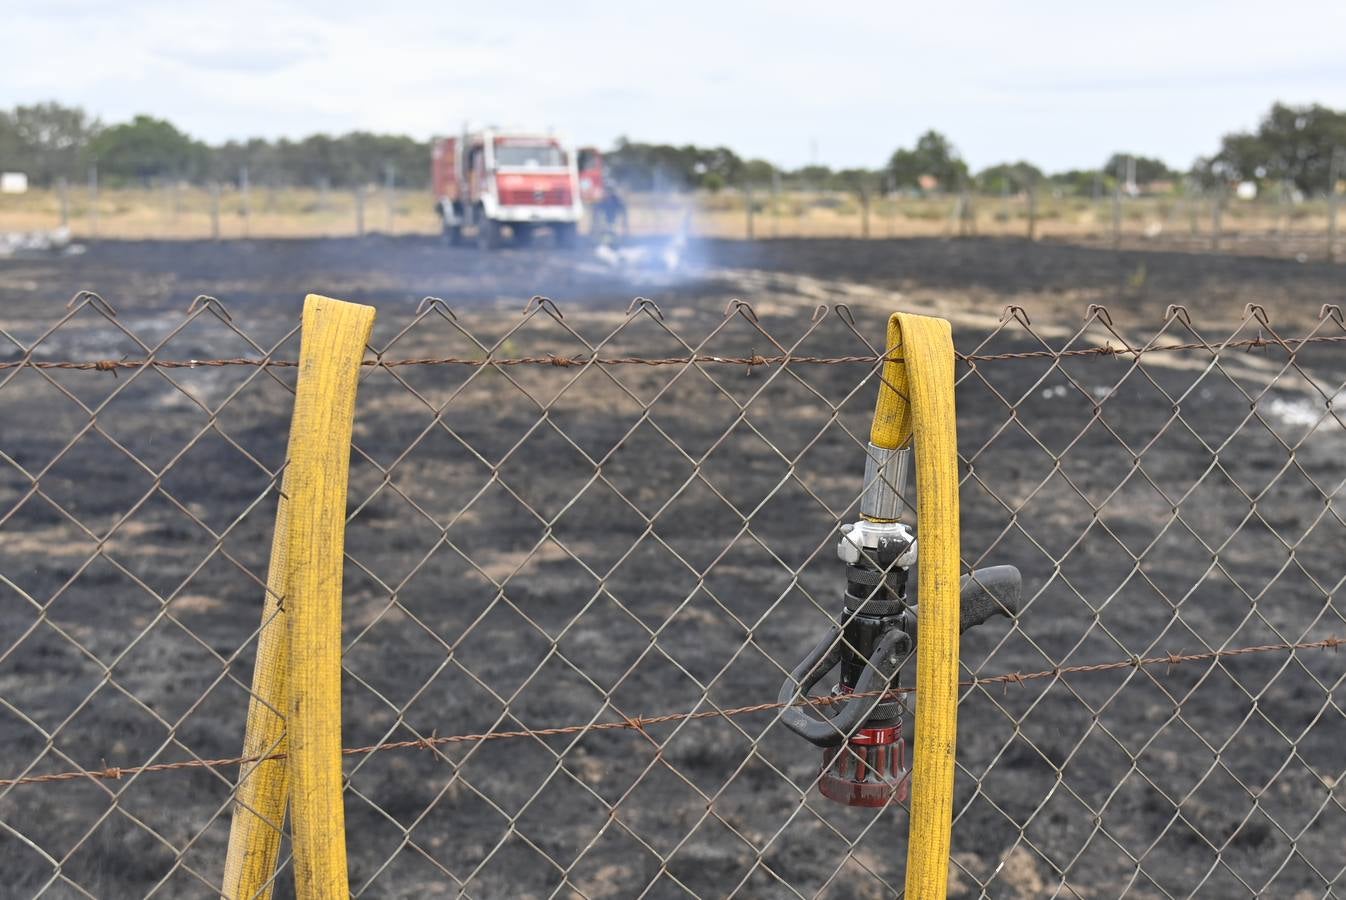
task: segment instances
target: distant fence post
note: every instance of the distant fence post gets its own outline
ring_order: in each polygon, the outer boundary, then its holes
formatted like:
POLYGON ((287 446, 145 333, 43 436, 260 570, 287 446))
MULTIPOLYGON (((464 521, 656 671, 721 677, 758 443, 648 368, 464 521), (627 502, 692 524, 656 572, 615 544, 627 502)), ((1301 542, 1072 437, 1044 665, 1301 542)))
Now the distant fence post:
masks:
POLYGON ((212 180, 210 188, 210 204, 211 236, 212 240, 220 240, 220 184, 218 180, 212 180))
POLYGON ((957 207, 958 225, 958 232, 960 237, 976 234, 976 214, 970 192, 965 183, 960 191, 957 207))
POLYGON ((58 180, 60 226, 65 229, 69 224, 69 190, 68 179, 62 175, 58 180))
POLYGON ((97 239, 99 232, 99 220, 98 197, 99 191, 97 165, 90 164, 88 172, 89 215, 91 236, 97 239))
POLYGON ((395 198, 394 194, 396 173, 395 164, 389 162, 385 168, 386 231, 389 235, 393 234, 395 217, 395 198))
POLYGON ((1338 229, 1338 208, 1339 204, 1337 186, 1342 176, 1343 167, 1346 163, 1346 151, 1339 147, 1334 149, 1329 172, 1328 195, 1328 252, 1327 257, 1329 262, 1336 262, 1336 248, 1338 229))
POLYGON ((892 238, 896 237, 897 229, 897 193, 892 174, 885 177, 885 191, 884 198, 887 202, 887 211, 888 237, 892 238))
POLYGON ((1227 192, 1222 184, 1215 189, 1215 195, 1212 200, 1212 228, 1211 249, 1218 252, 1221 248, 1222 230, 1222 221, 1227 192))
POLYGON ((325 176, 318 179, 318 193, 317 210, 320 217, 324 218, 330 215, 330 179, 325 176))
POLYGON ((1124 161, 1119 161, 1116 177, 1115 189, 1113 193, 1112 223, 1113 227, 1113 243, 1114 249, 1120 249, 1122 233, 1122 197, 1124 173, 1123 169, 1124 161))
POLYGON ((1036 179, 1030 176, 1027 186, 1027 212, 1028 216, 1027 229, 1027 240, 1034 241, 1036 237, 1036 225, 1037 211, 1036 188, 1036 179))
POLYGON ((241 166, 239 176, 239 182, 241 210, 243 221, 243 234, 245 238, 250 236, 251 214, 249 173, 247 166, 241 166))
POLYGON ((365 233, 365 185, 361 183, 356 185, 355 190, 355 229, 357 237, 363 237, 365 233))
POLYGON ((750 241, 754 240, 754 201, 752 189, 750 182, 745 182, 743 193, 746 211, 745 230, 746 228, 746 239, 750 241))
POLYGON ((781 191, 780 176, 779 170, 773 169, 772 173, 771 192, 772 234, 774 238, 780 237, 780 195, 781 191))

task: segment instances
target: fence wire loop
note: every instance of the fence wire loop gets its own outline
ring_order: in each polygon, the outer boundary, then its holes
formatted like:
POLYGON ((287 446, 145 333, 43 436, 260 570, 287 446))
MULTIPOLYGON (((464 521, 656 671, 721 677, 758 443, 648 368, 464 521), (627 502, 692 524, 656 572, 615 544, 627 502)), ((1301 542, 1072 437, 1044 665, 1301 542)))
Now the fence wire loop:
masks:
POLYGON ((207 309, 227 322, 232 321, 232 316, 227 307, 219 299, 209 295, 202 294, 194 297, 187 307, 187 313, 195 313, 200 310, 207 309))
POLYGON ((116 317, 117 313, 114 307, 100 295, 92 291, 84 290, 76 293, 66 304, 66 308, 73 311, 86 306, 92 306, 105 316, 111 318, 116 317))

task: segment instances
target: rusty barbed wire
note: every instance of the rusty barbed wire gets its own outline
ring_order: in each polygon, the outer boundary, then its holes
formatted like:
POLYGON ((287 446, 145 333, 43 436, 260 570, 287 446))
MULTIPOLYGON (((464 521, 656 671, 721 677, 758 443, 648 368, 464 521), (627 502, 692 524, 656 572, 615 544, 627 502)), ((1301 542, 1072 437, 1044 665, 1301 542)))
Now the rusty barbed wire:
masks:
MULTIPOLYGON (((418 863, 459 893, 494 896, 546 871, 562 893, 658 896, 673 881, 685 896, 825 896, 846 870, 890 896, 900 893, 893 863, 867 864, 860 839, 812 807, 818 762, 775 751, 793 740, 772 722, 785 706, 835 708, 832 696, 738 705, 777 694, 736 684, 731 673, 758 653, 781 664, 754 636, 769 620, 783 642, 830 608, 804 569, 825 554, 848 505, 852 400, 866 401, 884 350, 842 303, 833 307, 848 331, 832 356, 804 355, 822 312, 785 340, 739 300, 709 333, 690 338, 645 300, 598 334, 539 299, 521 319, 481 334, 437 300, 365 356, 376 416, 354 442, 350 526, 355 587, 342 678, 350 687, 345 802, 396 830, 394 842, 356 841, 361 897, 401 891, 418 863), (735 856, 768 880, 692 883, 709 829, 748 848, 735 856), (726 598, 719 587, 756 568, 789 579, 763 608, 726 598), (423 588, 451 577, 475 584, 472 608, 447 610, 423 588), (647 552, 675 607, 631 602, 647 552), (470 859, 444 856, 435 814, 484 848, 470 859), (623 865, 644 850, 651 864, 594 888, 584 867, 623 865), (502 664, 488 643, 538 633, 546 643, 502 664), (433 313, 451 322, 461 340, 431 344, 412 330, 433 313), (577 610, 553 603, 574 576, 601 588, 577 610), (769 868, 800 844, 831 847, 799 870, 769 868), (796 504, 827 538, 778 525, 783 503, 796 504), (491 536, 504 523, 544 534, 531 550, 491 536), (413 377, 434 366, 460 366, 465 388, 413 377), (658 481, 632 476, 618 449, 647 454, 658 481), (660 330, 652 347, 624 329, 642 309, 660 330), (489 717, 461 720, 456 700, 482 699, 489 717), (727 388, 718 376, 730 366, 761 375, 727 388), (536 312, 563 333, 520 331, 536 312), (670 377, 694 366, 726 367, 699 380, 670 377), (576 818, 588 803, 602 821, 588 835, 576 818), (745 791, 756 805, 750 830, 738 821, 745 791), (620 648, 586 658, 594 634, 620 648), (422 408, 434 415, 423 431, 404 432, 422 408), (540 855, 531 862, 505 856, 518 843, 540 855), (527 367, 551 368, 541 392, 527 367), (442 803, 454 791, 482 810, 442 803), (502 394, 532 402, 500 411, 502 394)), ((1283 894, 1345 878, 1333 817, 1346 812, 1330 750, 1346 668, 1320 651, 1346 647, 1341 571, 1340 366, 1346 319, 1326 305, 1317 326, 1282 339, 1259 306, 1218 335, 1201 332, 1180 306, 1146 340, 1115 327, 1106 308, 1092 305, 1078 327, 1035 330, 1021 307, 967 331, 959 354, 968 568, 1002 560, 1049 573, 1019 626, 966 652, 963 763, 977 789, 954 800, 955 834, 977 835, 951 862, 974 893, 998 893, 1013 854, 1032 854, 1050 894, 1091 878, 1102 897, 1179 873, 1188 883, 1158 891, 1283 894), (1097 857, 1046 834, 1065 804, 1082 804, 1080 839, 1125 843, 1136 801, 1158 808, 1144 820, 1159 835, 1142 856, 1097 857), (1073 389, 1103 397, 1081 373, 1136 386, 1118 416, 1060 413, 1035 401, 1073 389), (1250 854, 1220 855, 1246 821, 1261 816, 1272 834, 1257 875, 1240 874, 1250 854), (1223 866, 1219 880, 1165 856, 1190 855, 1189 839, 1223 866), (1228 781, 1212 804, 1205 766, 1228 781), (1170 853, 1159 839, 1182 826, 1191 830, 1170 853), (1322 782, 1285 781, 1300 763, 1322 782), (1297 823, 1276 801, 1322 818, 1297 823), (1268 546, 1251 558, 1240 542, 1255 536, 1268 546), (1240 666, 1218 660, 1266 653, 1240 666)), ((17 637, 0 643, 0 666, 21 677, 0 699, 12 746, 1 784, 0 850, 16 847, 17 890, 51 883, 80 896, 218 895, 218 824, 237 812, 237 788, 268 755, 234 756, 216 705, 252 694, 238 671, 258 633, 238 628, 238 590, 264 590, 262 534, 285 451, 250 415, 297 363, 283 358, 298 328, 260 342, 214 300, 199 299, 167 334, 139 335, 100 299, 84 297, 111 329, 69 344, 23 343, 0 328, 0 385, 18 413, 0 451, 11 499, 0 510, 0 600, 17 591, 31 622, 1 604, 17 637), (114 826, 166 848, 142 873, 100 874, 114 826), (176 335, 203 315, 234 333, 230 359, 191 359, 176 335), (134 615, 115 629, 87 624, 107 577, 125 579, 150 600, 141 616, 131 593, 114 595, 134 615), (47 694, 51 653, 74 651, 95 668, 87 684, 61 659, 70 688, 47 694), (178 369, 237 367, 217 394, 192 393, 178 369), (28 787, 81 782, 117 799, 110 806, 28 787), (95 379, 55 376, 58 369, 129 374, 86 397, 95 379), (180 780, 138 777, 178 771, 204 777, 179 809, 180 780), (51 396, 85 407, 69 421, 42 418, 51 396), (236 482, 240 503, 214 490, 223 472, 236 482), (159 671, 164 659, 183 667, 172 682, 159 671)), ((911 695, 907 686, 850 698, 911 695)))
MULTIPOLYGON (((884 697, 896 698, 915 691, 914 687, 908 686, 831 696, 809 697, 790 703, 771 702, 730 708, 634 717, 598 723, 432 737, 342 749, 344 756, 360 756, 383 751, 406 749, 426 749, 446 745, 534 737, 544 737, 616 730, 641 730, 658 724, 715 718, 728 718, 777 710, 792 706, 820 707, 846 701, 884 697)), ((1137 657, 1100 663, 1056 667, 1027 673, 1013 672, 959 681, 962 688, 997 684, 1014 685, 1072 674, 1085 674, 1233 658, 1247 655, 1320 649, 1336 649, 1346 644, 1346 638, 1334 636, 1313 641, 1259 645, 1189 654, 1170 654, 1148 657, 1137 657)), ((132 775, 206 768, 222 768, 287 758, 285 753, 247 756, 75 771, 0 779, 0 787, 66 782, 83 779, 116 780, 132 775)))
MULTIPOLYGON (((610 366, 628 365, 653 367, 716 364, 739 366, 876 364, 888 360, 887 356, 869 354, 836 356, 752 355, 730 357, 704 354, 672 357, 607 357, 576 355, 550 355, 511 357, 434 357, 385 360, 376 358, 363 360, 362 366, 388 369, 419 366, 547 366, 567 368, 589 365, 610 366)), ((1346 343, 1346 335, 1316 335, 1302 338, 1271 339, 1260 337, 1223 342, 1190 342, 1139 347, 1104 345, 1056 350, 1038 350, 987 354, 954 352, 959 361, 968 363, 1103 356, 1139 357, 1155 353, 1172 352, 1250 350, 1278 347, 1292 352, 1308 344, 1346 343)), ((145 368, 168 369, 187 369, 213 367, 295 368, 299 363, 294 360, 242 357, 200 360, 174 360, 140 359, 68 361, 22 360, 0 362, 0 370, 23 368, 104 372, 145 368)))

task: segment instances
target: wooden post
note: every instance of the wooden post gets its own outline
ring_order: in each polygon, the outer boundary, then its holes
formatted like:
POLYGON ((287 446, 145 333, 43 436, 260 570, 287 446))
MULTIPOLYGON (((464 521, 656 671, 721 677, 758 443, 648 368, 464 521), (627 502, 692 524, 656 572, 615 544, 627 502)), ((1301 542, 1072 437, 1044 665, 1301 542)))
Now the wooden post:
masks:
POLYGON ((355 187, 355 199, 356 233, 357 237, 363 237, 365 233, 365 185, 361 183, 355 187))
POLYGON ((1337 185, 1343 174, 1343 168, 1346 164, 1346 152, 1341 148, 1335 148, 1332 157, 1329 174, 1328 193, 1328 262, 1336 262, 1336 248, 1338 228, 1338 198, 1337 185))
POLYGON ((897 194, 893 177, 890 173, 885 180, 886 189, 885 195, 888 205, 888 214, 887 218, 888 226, 888 234, 889 238, 895 238, 897 233, 897 194))
POLYGON ((1286 234, 1289 221, 1289 188, 1285 179, 1281 179, 1278 184, 1277 209, 1275 231, 1278 252, 1283 253, 1285 248, 1286 234))
POLYGON ((1121 246, 1122 228, 1122 197, 1124 173, 1124 161, 1119 161, 1113 200, 1112 216, 1113 220, 1113 248, 1119 250, 1121 246))
POLYGON ((777 239, 780 235, 780 175, 779 170, 773 168, 772 172, 771 195, 772 225, 772 237, 777 239))
POLYGON ((1216 190, 1212 203, 1212 230, 1211 249, 1218 252, 1221 248, 1222 226, 1222 220, 1227 191, 1221 184, 1216 190))
POLYGON ((1027 211, 1028 215, 1027 230, 1027 237, 1030 242, 1035 240, 1036 236, 1036 222, 1037 212, 1036 189, 1036 181, 1030 177, 1027 187, 1027 211))
POLYGON ((212 240, 220 240, 220 184, 218 180, 212 180, 210 188, 210 204, 211 236, 212 240))
POLYGON ((99 234, 99 220, 98 197, 99 193, 97 163, 90 165, 88 171, 89 212, 91 237, 97 238, 99 234))
POLYGON ((241 210, 243 221, 243 234, 245 238, 250 236, 251 214, 249 173, 246 165, 240 168, 239 183, 241 210))
POLYGON ((750 241, 754 240, 754 202, 751 184, 745 182, 743 193, 746 211, 746 239, 750 241))

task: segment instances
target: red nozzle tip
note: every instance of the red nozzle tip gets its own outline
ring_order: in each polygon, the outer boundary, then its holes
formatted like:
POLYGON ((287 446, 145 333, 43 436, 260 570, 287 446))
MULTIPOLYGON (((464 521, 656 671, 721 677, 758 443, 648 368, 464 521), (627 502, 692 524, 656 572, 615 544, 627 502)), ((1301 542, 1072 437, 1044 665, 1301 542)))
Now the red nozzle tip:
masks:
POLYGON ((900 723, 894 726, 861 729, 844 746, 824 750, 823 771, 819 781, 820 794, 832 800, 849 806, 878 807, 907 800, 909 773, 905 765, 905 748, 900 723))

